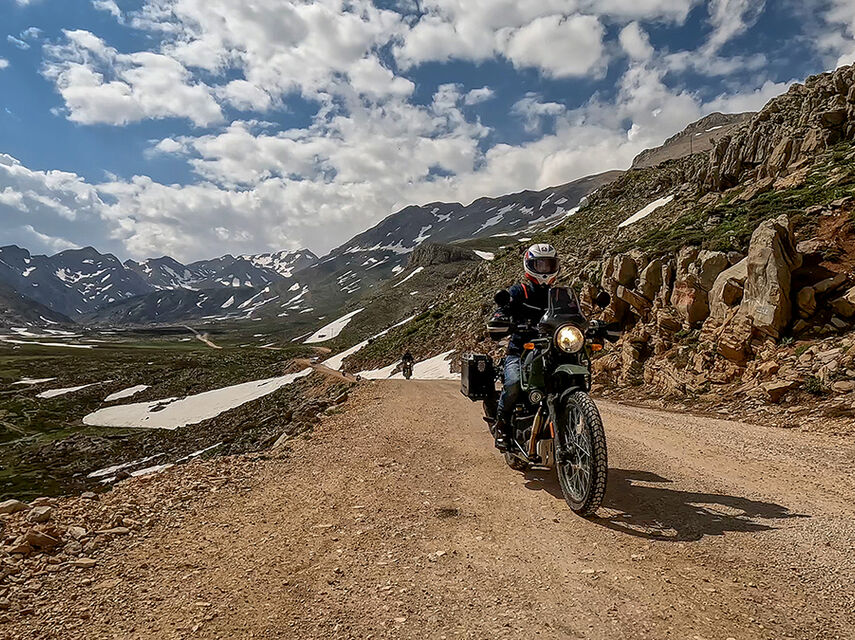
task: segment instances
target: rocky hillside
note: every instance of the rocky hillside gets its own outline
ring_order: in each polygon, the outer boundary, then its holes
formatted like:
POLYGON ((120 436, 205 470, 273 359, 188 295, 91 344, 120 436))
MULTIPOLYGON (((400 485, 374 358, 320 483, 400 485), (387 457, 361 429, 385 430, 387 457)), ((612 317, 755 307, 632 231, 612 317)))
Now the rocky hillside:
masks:
POLYGON ((710 151, 715 145, 718 140, 730 135, 756 114, 752 112, 737 114, 731 114, 713 113, 690 125, 684 130, 665 141, 661 146, 643 151, 633 160, 632 169, 653 167, 667 161, 681 158, 698 153, 705 153, 710 151))
MULTIPOLYGON (((659 397, 665 394, 703 406, 721 404, 721 411, 747 411, 760 418, 777 402, 794 408, 780 420, 789 424, 805 424, 799 412, 806 403, 818 409, 810 418, 829 426, 828 416, 855 416, 855 351, 850 351, 855 311, 853 272, 855 260, 855 67, 846 67, 797 85, 720 141, 711 152, 631 171, 596 193, 582 209, 559 226, 532 239, 554 243, 564 255, 564 283, 573 283, 588 302, 599 287, 608 290, 614 298, 604 317, 622 322, 626 332, 620 343, 604 352, 596 364, 597 382, 659 397)), ((351 357, 350 370, 386 365, 406 347, 426 358, 454 346, 460 350, 495 351, 482 327, 494 291, 519 277, 519 247, 497 251, 496 259, 467 269, 409 325, 395 329, 351 357)))

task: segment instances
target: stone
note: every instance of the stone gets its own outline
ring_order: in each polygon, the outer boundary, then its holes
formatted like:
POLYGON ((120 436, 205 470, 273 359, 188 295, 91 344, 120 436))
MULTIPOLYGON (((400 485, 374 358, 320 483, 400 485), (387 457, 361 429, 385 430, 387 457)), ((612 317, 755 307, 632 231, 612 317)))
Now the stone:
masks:
POLYGON ((838 316, 833 316, 829 322, 836 328, 841 330, 847 328, 850 324, 838 316))
POLYGON ((855 286, 847 291, 844 295, 832 301, 831 306, 835 313, 847 319, 855 317, 855 286))
POLYGON ((79 542, 75 541, 71 541, 66 544, 63 549, 66 554, 73 555, 80 555, 83 551, 83 546, 79 542))
POLYGON ((663 270, 664 264, 662 260, 658 259, 654 259, 648 263, 639 275, 638 292, 649 301, 653 301, 663 285, 663 270))
POLYGON ((30 508, 27 504, 15 499, 11 499, 0 502, 0 514, 11 514, 26 510, 30 508))
POLYGON ((855 391, 855 380, 843 380, 832 383, 831 387, 833 391, 840 393, 847 393, 855 391))
POLYGON ((625 302, 639 315, 644 315, 651 307, 651 301, 620 284, 617 288, 616 293, 617 297, 625 302))
POLYGON ((28 544, 35 548, 45 549, 45 550, 54 548, 60 544, 60 540, 57 538, 35 529, 29 529, 24 535, 24 541, 28 544))
POLYGON ((87 491, 80 494, 82 499, 91 500, 96 500, 97 498, 97 494, 91 491, 87 491))
POLYGON ((831 128, 840 126, 846 121, 847 113, 847 109, 834 109, 821 112, 818 115, 818 119, 821 125, 826 128, 831 128))
POLYGON ((700 252, 697 247, 687 246, 679 250, 676 261, 676 269, 675 278, 678 280, 683 280, 690 274, 692 265, 694 264, 697 259, 700 252))
POLYGON ((723 357, 732 362, 739 364, 746 362, 751 357, 751 350, 750 346, 752 334, 752 330, 750 322, 746 317, 737 315, 731 323, 726 326, 726 330, 720 335, 717 345, 719 354, 723 357))
POLYGON ((817 305, 815 291, 812 287, 804 287, 798 291, 796 299, 797 306, 800 317, 805 318, 811 317, 817 311, 817 305))
POLYGON ((130 529, 126 527, 115 527, 107 529, 98 530, 94 533, 97 535, 126 535, 130 533, 130 529))
POLYGON ((28 555, 34 551, 33 547, 21 539, 20 541, 16 541, 9 545, 4 548, 5 551, 10 554, 17 554, 28 555))
POLYGON ((27 516, 27 521, 34 523, 43 523, 48 521, 51 519, 53 510, 50 506, 39 506, 31 509, 27 516))
POLYGON ((67 531, 70 536, 75 540, 80 540, 87 535, 86 529, 80 526, 70 526, 67 531))
POLYGON ((711 290, 718 276, 729 267, 729 261, 725 252, 715 251, 708 251, 704 250, 699 252, 696 264, 696 268, 692 270, 697 274, 700 286, 707 291, 711 290))
POLYGON ((774 361, 768 361, 763 363, 759 366, 757 370, 763 376, 767 376, 772 375, 776 373, 780 370, 780 364, 774 361))
POLYGON ((835 290, 839 288, 847 282, 847 275, 844 273, 837 273, 835 275, 825 279, 813 285, 816 295, 822 295, 835 290))
POLYGON ((790 294, 792 271, 801 265, 801 256, 795 251, 791 222, 785 214, 777 218, 761 223, 752 235, 748 255, 748 276, 745 283, 745 292, 741 305, 742 310, 751 321, 755 330, 777 339, 791 319, 792 309, 790 294))
POLYGON ((699 325, 708 317, 710 312, 707 292, 699 285, 697 277, 690 274, 684 279, 676 281, 671 297, 671 304, 683 320, 692 325, 699 325))
POLYGON ((69 562, 69 565, 73 567, 86 569, 93 568, 97 565, 97 561, 93 559, 89 558, 79 558, 69 562))
POLYGON ((782 380, 778 381, 774 381, 761 384, 761 387, 772 403, 779 403, 788 392, 797 388, 801 384, 797 381, 791 381, 782 380))
POLYGON ((775 182, 775 177, 767 177, 759 180, 748 186, 735 200, 739 202, 747 202, 762 194, 772 190, 775 182))
POLYGON ((620 285, 627 286, 631 286, 634 282, 637 276, 637 266, 634 260, 629 255, 619 255, 614 257, 612 276, 615 281, 620 285))
POLYGON ((710 310, 710 317, 718 321, 724 319, 730 309, 742 300, 744 292, 744 284, 748 276, 748 262, 746 258, 736 264, 721 272, 715 280, 708 297, 710 310))

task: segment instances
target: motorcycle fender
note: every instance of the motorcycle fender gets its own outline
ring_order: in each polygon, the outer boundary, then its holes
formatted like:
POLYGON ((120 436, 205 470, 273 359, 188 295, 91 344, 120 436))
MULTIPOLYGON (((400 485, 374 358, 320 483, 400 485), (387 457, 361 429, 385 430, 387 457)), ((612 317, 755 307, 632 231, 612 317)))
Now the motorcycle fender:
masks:
POLYGON ((575 364, 564 364, 558 366, 555 370, 555 374, 558 375, 563 374, 567 376, 581 388, 587 391, 590 389, 590 369, 586 366, 575 364))

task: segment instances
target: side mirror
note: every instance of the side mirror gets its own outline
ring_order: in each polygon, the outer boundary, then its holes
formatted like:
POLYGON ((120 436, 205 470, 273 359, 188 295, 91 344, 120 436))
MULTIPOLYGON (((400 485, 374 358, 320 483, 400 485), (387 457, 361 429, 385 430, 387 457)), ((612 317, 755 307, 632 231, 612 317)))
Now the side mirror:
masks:
POLYGON ((494 301, 498 307, 503 307, 510 303, 511 297, 508 291, 503 289, 497 292, 494 297, 494 301))
POLYGON ((602 309, 607 308, 611 301, 611 297, 609 293, 605 291, 601 291, 595 296, 594 302, 596 306, 602 309))

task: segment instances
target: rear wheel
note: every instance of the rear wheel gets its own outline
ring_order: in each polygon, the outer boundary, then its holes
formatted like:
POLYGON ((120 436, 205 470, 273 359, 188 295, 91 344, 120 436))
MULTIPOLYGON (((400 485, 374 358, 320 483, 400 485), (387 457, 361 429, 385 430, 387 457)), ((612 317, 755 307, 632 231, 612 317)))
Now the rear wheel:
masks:
POLYGON ((606 439, 601 417, 593 400, 585 392, 575 391, 564 394, 558 408, 559 415, 555 425, 556 468, 561 489, 566 501, 572 510, 582 516, 592 515, 600 507, 605 493, 608 469, 606 439))

